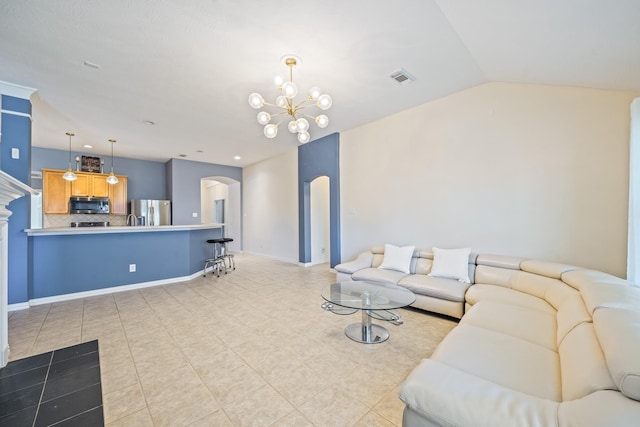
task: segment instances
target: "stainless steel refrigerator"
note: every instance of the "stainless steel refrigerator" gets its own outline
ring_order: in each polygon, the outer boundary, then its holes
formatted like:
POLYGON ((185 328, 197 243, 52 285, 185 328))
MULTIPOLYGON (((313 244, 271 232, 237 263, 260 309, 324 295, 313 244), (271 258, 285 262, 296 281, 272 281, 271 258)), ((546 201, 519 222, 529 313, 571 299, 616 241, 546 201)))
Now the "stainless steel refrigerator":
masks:
POLYGON ((129 201, 129 213, 136 216, 138 225, 152 226, 167 225, 171 225, 171 204, 170 200, 154 200, 134 199, 129 201))

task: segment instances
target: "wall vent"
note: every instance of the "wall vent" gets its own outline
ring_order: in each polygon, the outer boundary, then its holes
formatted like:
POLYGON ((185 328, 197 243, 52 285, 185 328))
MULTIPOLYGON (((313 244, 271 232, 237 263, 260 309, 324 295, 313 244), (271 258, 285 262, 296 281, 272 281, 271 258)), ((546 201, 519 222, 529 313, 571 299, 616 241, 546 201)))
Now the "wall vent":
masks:
POLYGON ((43 175, 42 171, 36 171, 32 170, 31 173, 31 179, 43 179, 43 175))
POLYGON ((414 81, 415 77, 409 73, 409 72, 402 68, 401 68, 397 70, 396 70, 390 74, 390 77, 398 83, 402 85, 405 85, 410 83, 414 81))

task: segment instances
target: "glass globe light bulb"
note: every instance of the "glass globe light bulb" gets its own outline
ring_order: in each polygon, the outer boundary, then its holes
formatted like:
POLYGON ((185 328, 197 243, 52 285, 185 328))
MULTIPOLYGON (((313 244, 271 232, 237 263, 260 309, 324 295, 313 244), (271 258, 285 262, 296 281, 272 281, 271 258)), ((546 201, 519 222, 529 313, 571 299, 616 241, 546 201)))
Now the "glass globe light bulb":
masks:
POLYGON ((68 170, 64 173, 63 178, 65 180, 69 181, 73 181, 77 179, 77 178, 76 174, 72 171, 70 164, 68 170))
POLYGON ((303 144, 309 142, 310 138, 310 134, 307 132, 302 132, 298 133, 298 141, 303 144))
POLYGON ((252 93, 249 95, 248 102, 249 104, 252 108, 257 109, 261 108, 264 104, 264 100, 262 96, 258 93, 252 93))
POLYGON ((277 125, 275 124, 269 124, 264 127, 264 134, 267 138, 272 139, 273 137, 274 139, 277 134, 277 125))
POLYGON ((297 125, 297 121, 295 120, 291 120, 288 124, 288 130, 292 133, 296 133, 298 132, 297 125))
POLYGON ((290 81, 288 82, 283 83, 282 88, 282 92, 285 97, 289 99, 292 99, 296 97, 298 92, 297 87, 293 82, 290 81))
POLYGON ((326 110, 331 107, 332 103, 332 100, 330 96, 326 94, 324 94, 318 97, 317 105, 320 109, 325 110, 326 110))
POLYGON ((286 97, 282 95, 281 95, 276 98, 276 105, 281 108, 288 108, 288 101, 286 97))
POLYGON ((284 81, 282 77, 280 76, 276 76, 274 79, 274 84, 276 87, 276 88, 280 89, 283 84, 284 81))
POLYGON ((319 87, 315 86, 311 88, 308 93, 311 100, 316 100, 321 95, 321 91, 319 87))
POLYGON ((268 124, 271 119, 271 115, 268 113, 264 111, 260 111, 257 115, 257 120, 259 124, 264 125, 268 124))
POLYGON ((296 128, 298 132, 306 132, 309 128, 309 123, 305 118, 301 118, 296 120, 296 128))
POLYGON ((106 181, 107 183, 112 184, 116 184, 119 182, 118 178, 114 175, 113 170, 112 170, 106 181))
POLYGON ((315 118, 315 121, 319 128, 325 128, 328 126, 329 122, 329 120, 327 116, 325 115, 320 115, 315 118))

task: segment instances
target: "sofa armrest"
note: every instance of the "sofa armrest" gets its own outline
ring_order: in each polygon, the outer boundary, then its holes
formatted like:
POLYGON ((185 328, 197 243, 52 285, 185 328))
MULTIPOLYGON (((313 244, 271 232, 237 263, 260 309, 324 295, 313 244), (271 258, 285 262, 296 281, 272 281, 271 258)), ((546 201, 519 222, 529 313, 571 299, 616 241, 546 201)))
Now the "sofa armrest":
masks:
POLYGON ((355 260, 348 262, 339 264, 334 267, 337 272, 352 274, 359 270, 371 267, 373 260, 373 255, 370 251, 359 254, 355 260))
POLYGON ((499 426, 557 426, 558 402, 543 399, 507 388, 427 358, 418 365, 401 386, 399 397, 411 410, 437 425, 452 426, 494 427, 499 426))

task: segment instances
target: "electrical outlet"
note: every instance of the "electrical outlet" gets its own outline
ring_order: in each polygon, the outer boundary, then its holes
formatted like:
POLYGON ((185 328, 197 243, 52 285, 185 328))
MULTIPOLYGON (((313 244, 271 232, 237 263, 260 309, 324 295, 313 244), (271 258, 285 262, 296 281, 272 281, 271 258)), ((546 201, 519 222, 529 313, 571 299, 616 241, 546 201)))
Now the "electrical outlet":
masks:
POLYGON ((129 272, 136 272, 136 264, 129 264, 129 272))
POLYGON ((197 218, 198 217, 198 213, 197 212, 193 212, 192 215, 193 218, 197 218))

